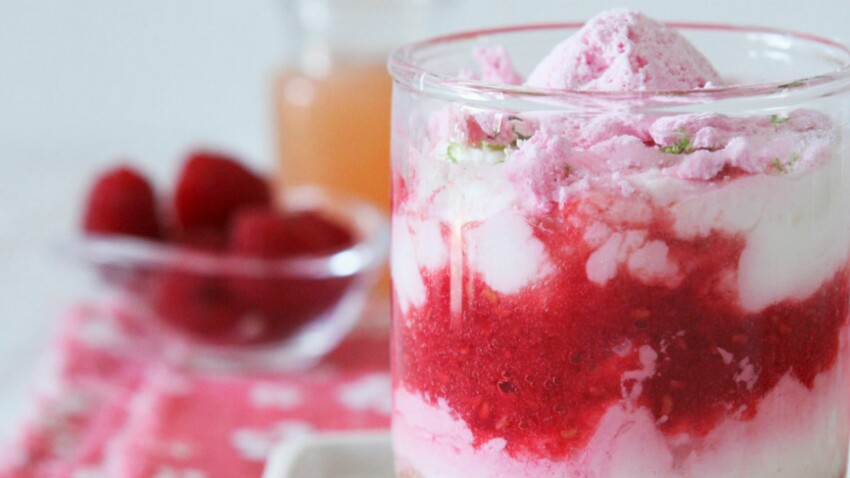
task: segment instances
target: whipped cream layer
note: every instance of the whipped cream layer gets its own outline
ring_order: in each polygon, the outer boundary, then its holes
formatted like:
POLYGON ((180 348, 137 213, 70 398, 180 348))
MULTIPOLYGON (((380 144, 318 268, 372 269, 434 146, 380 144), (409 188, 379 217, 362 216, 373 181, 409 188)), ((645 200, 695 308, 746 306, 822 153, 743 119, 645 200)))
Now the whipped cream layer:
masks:
POLYGON ((783 377, 774 389, 760 402, 758 414, 752 420, 740 420, 731 415, 704 438, 694 438, 687 435, 664 436, 648 410, 623 403, 612 405, 604 415, 588 445, 569 460, 555 461, 533 457, 511 456, 504 451, 505 440, 494 439, 476 447, 471 431, 441 399, 434 404, 417 393, 402 386, 396 388, 394 393, 393 444, 398 469, 422 478, 537 478, 550 477, 597 478, 651 477, 660 478, 759 478, 844 477, 846 463, 850 396, 845 377, 850 372, 846 344, 843 341, 839 360, 831 370, 818 376, 811 390, 790 376, 783 377))
POLYGON ((425 300, 420 273, 446 266, 452 258, 472 264, 494 290, 509 294, 534 285, 553 271, 545 249, 531 233, 529 223, 574 202, 587 202, 598 209, 598 221, 586 224, 586 241, 599 249, 587 262, 588 277, 602 286, 622 272, 675 287, 686 272, 666 255, 667 243, 647 241, 646 229, 663 220, 678 240, 697 241, 713 232, 742 237, 746 245, 732 278, 740 306, 753 313, 784 299, 804 299, 846 263, 850 240, 848 174, 840 159, 847 152, 835 149, 840 141, 824 114, 799 110, 786 117, 733 118, 714 114, 699 114, 652 118, 643 115, 601 114, 589 118, 570 116, 515 116, 448 109, 432 125, 425 153, 411 169, 406 198, 394 211, 393 273, 402 310, 425 300), (518 139, 520 127, 528 137, 518 139))

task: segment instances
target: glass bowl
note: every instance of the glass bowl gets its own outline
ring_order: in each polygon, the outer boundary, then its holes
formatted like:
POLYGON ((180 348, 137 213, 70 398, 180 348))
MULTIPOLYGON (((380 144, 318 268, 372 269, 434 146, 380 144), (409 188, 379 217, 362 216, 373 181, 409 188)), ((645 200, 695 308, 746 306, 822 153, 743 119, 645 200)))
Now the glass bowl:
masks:
POLYGON ((355 238, 354 246, 325 256, 298 256, 272 260, 209 252, 135 238, 108 236, 86 236, 70 242, 63 252, 91 267, 105 287, 105 291, 169 363, 181 366, 206 369, 293 369, 309 367, 340 342, 356 323, 382 270, 389 246, 389 229, 387 219, 376 207, 356 198, 334 194, 316 187, 290 188, 283 199, 289 211, 314 210, 350 228, 355 238))

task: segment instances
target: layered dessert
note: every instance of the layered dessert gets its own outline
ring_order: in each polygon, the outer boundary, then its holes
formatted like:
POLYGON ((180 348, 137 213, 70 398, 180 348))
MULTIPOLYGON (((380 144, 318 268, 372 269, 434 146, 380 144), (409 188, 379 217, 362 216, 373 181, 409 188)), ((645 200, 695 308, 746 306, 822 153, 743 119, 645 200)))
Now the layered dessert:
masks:
MULTIPOLYGON (((701 112, 652 112, 634 98, 617 106, 513 111, 449 101, 430 111, 394 152, 392 220, 394 449, 399 477, 434 478, 824 477, 844 477, 847 459, 850 395, 848 332, 850 221, 842 124, 816 108, 794 107, 779 111, 715 112, 707 102, 701 112)), ((558 46, 525 77, 515 71, 505 48, 475 50, 481 70, 459 74, 479 81, 539 89, 606 92, 711 91, 729 83, 680 33, 634 11, 614 10, 599 15, 558 46)))

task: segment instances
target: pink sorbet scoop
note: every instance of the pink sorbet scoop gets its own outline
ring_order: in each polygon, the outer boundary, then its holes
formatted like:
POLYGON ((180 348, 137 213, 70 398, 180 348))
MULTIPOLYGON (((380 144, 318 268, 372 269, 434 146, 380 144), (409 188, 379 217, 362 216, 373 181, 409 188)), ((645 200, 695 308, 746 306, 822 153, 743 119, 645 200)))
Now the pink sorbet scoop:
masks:
POLYGON ((547 88, 594 91, 654 91, 689 90, 722 83, 718 73, 704 56, 676 31, 638 12, 626 9, 613 9, 604 12, 589 20, 577 33, 558 45, 534 70, 526 81, 526 86, 547 88))

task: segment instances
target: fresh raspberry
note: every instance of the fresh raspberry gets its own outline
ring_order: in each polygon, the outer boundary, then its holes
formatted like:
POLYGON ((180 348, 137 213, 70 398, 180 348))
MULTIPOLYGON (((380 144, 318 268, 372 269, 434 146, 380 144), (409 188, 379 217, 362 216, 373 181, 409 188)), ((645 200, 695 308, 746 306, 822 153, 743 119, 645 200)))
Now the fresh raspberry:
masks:
POLYGON ((351 232, 346 228, 336 223, 317 212, 311 211, 298 212, 285 215, 268 209, 249 209, 241 212, 234 219, 230 233, 230 249, 240 255, 273 259, 301 255, 324 255, 342 250, 353 245, 354 239, 351 232))
POLYGON ((231 290, 239 298, 239 302, 249 316, 257 319, 260 331, 252 341, 255 343, 276 341, 291 335, 304 325, 312 322, 335 308, 348 290, 356 277, 352 276, 323 279, 312 279, 307 277, 291 276, 271 270, 267 275, 254 277, 242 276, 234 277, 231 283, 231 290))
POLYGON ((196 230, 179 232, 169 239, 180 247, 201 252, 218 253, 223 253, 227 251, 228 245, 228 235, 227 231, 206 229, 202 230, 196 230))
POLYGON ((205 342, 226 343, 241 343, 245 339, 240 331, 244 310, 238 304, 228 284, 229 278, 225 275, 206 274, 186 272, 179 270, 165 269, 156 271, 147 290, 147 301, 156 313, 173 328, 179 330, 205 342))
POLYGON ((162 231, 157 213, 156 200, 152 186, 142 174, 128 166, 119 166, 105 172, 97 178, 89 193, 85 208, 82 227, 86 233, 99 234, 127 235, 153 239, 161 239, 162 231))
POLYGON ((271 202, 271 192, 266 181, 240 164, 235 158, 221 153, 201 150, 189 155, 179 176, 174 196, 174 213, 178 228, 185 231, 210 229, 222 231, 226 229, 230 217, 239 209, 249 206, 269 206, 271 202))
MULTIPOLYGON (((351 284, 353 277, 326 278, 305 277, 272 268, 267 275, 235 277, 232 283, 233 290, 240 298, 240 303, 258 317, 263 317, 264 331, 263 336, 269 340, 276 340, 290 335, 303 325, 331 310, 337 305, 351 284)), ((333 253, 349 247, 354 243, 354 238, 349 230, 316 212, 311 211, 283 214, 267 209, 250 209, 241 212, 234 219, 230 233, 230 249, 237 255, 271 260, 304 255, 318 256, 333 253)))

